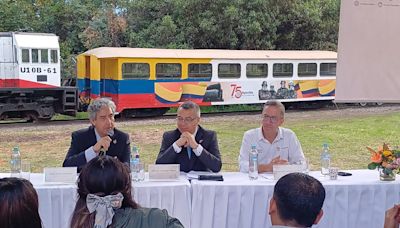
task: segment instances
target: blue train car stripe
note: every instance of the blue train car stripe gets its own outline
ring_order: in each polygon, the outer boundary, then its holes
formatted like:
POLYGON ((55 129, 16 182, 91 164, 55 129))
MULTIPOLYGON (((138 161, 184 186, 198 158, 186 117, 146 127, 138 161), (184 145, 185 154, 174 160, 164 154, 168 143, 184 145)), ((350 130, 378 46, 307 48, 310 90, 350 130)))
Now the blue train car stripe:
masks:
POLYGON ((78 87, 80 92, 84 91, 86 85, 90 84, 91 89, 91 93, 99 95, 100 93, 101 88, 104 88, 104 91, 101 91, 102 93, 117 94, 154 94, 155 89, 154 88, 154 84, 160 82, 180 82, 178 83, 187 82, 206 82, 210 80, 198 79, 174 80, 167 80, 169 79, 163 80, 114 80, 106 79, 99 81, 92 80, 88 81, 88 79, 78 79, 78 87))

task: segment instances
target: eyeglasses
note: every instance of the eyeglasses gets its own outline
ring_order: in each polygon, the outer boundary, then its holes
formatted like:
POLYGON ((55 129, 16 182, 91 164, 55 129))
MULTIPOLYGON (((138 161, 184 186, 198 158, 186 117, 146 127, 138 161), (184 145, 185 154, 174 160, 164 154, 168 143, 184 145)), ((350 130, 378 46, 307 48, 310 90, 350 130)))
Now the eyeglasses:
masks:
POLYGON ((279 119, 279 117, 275 116, 271 116, 264 114, 262 114, 261 117, 263 121, 267 121, 268 120, 273 123, 277 123, 279 119))
POLYGON ((175 119, 179 122, 182 122, 186 124, 191 123, 196 119, 198 118, 185 117, 187 118, 178 117, 175 119))

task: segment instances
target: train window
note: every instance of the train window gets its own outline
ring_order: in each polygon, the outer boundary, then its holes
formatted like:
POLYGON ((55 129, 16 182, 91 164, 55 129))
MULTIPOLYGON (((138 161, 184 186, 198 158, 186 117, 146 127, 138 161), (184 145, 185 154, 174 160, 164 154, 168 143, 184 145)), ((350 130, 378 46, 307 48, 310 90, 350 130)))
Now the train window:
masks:
POLYGON ((246 69, 246 76, 249 78, 266 78, 268 75, 268 64, 247 64, 246 69))
POLYGON ((299 63, 298 66, 298 75, 299 77, 312 76, 316 76, 317 74, 317 64, 315 63, 299 63))
POLYGON ((293 64, 291 63, 277 63, 273 64, 273 76, 276 77, 292 77, 293 75, 293 64))
POLYGON ((40 49, 40 53, 41 63, 48 63, 48 49, 40 49))
POLYGON ((123 63, 122 66, 122 78, 125 79, 148 79, 150 76, 150 69, 149 64, 145 63, 123 63))
POLYGON ((240 78, 241 69, 241 65, 239 64, 219 64, 218 67, 218 77, 221 78, 240 78))
POLYGON ((39 50, 37 49, 33 49, 31 50, 32 52, 32 63, 38 63, 39 61, 39 50))
POLYGON ((58 55, 57 50, 51 50, 50 55, 51 59, 51 63, 58 63, 58 55))
POLYGON ((22 62, 24 63, 28 63, 30 62, 29 49, 22 49, 22 62))
POLYGON ((320 76, 332 76, 336 75, 336 63, 321 63, 320 66, 320 76))
POLYGON ((188 69, 188 77, 191 78, 203 78, 210 79, 212 76, 212 64, 189 64, 188 69))
POLYGON ((157 63, 156 66, 156 78, 159 79, 167 79, 180 78, 181 76, 181 64, 177 63, 157 63))

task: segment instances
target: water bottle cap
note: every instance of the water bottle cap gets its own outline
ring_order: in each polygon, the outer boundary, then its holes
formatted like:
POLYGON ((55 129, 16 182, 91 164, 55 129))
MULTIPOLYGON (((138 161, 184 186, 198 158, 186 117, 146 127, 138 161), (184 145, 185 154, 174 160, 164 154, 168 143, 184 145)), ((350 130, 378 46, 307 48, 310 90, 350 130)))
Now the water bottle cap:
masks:
POLYGON ((256 149, 256 145, 252 145, 251 148, 252 149, 256 149))
POLYGON ((323 146, 324 148, 328 147, 328 143, 324 143, 323 146))

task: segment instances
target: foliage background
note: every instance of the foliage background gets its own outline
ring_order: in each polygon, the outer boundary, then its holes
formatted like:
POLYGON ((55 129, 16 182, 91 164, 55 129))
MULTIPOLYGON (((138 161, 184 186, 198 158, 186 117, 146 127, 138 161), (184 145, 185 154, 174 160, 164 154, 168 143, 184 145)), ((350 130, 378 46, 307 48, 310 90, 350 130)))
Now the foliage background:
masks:
POLYGON ((63 62, 63 69, 62 76, 66 78, 75 77, 74 57, 78 54, 92 48, 103 46, 128 47, 181 48, 241 49, 314 50, 331 50, 336 51, 339 19, 340 0, 201 0, 52 0, 0 0, 0 32, 15 31, 22 31, 54 33, 60 37, 61 55, 63 62))

